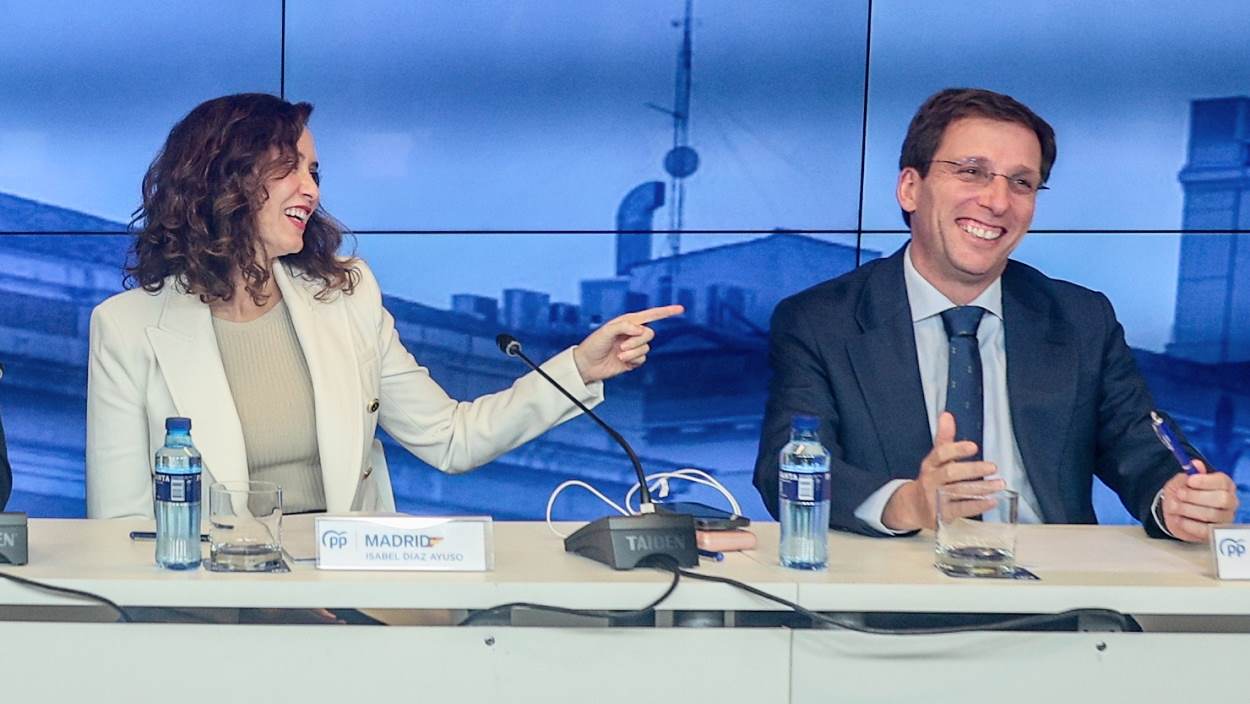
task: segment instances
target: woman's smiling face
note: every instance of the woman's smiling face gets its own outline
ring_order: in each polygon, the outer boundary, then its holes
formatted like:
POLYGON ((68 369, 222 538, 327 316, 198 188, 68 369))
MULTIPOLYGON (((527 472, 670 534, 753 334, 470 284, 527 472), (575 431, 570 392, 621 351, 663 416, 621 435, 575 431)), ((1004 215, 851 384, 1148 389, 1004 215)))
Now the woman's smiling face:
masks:
POLYGON ((308 222, 316 211, 319 203, 319 166, 314 139, 311 132, 305 127, 297 143, 298 161, 294 168, 284 175, 269 179, 265 186, 269 195, 257 216, 257 231, 264 255, 269 260, 301 251, 303 247, 303 235, 308 222))

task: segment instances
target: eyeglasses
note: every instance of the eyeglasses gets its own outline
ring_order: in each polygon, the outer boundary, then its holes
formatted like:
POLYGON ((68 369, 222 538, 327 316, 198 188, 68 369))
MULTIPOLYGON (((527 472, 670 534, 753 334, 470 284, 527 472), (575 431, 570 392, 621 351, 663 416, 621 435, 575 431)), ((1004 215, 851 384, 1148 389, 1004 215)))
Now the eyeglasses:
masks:
POLYGON ((1048 190, 1047 186, 1041 184, 1040 176, 1031 174, 1009 175, 990 171, 986 166, 974 160, 956 161, 934 159, 929 163, 939 163, 955 167, 950 171, 956 178, 962 182, 976 185, 981 187, 988 186, 996 176, 1001 176, 1006 180, 1009 190, 1014 194, 1022 196, 1032 196, 1042 190, 1048 190))

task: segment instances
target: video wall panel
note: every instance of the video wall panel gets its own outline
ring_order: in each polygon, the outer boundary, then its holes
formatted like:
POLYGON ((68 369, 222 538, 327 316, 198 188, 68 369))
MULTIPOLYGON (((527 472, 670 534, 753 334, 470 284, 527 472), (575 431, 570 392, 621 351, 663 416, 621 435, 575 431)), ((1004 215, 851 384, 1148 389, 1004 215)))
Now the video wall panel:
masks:
MULTIPOLYGON (((40 516, 82 515, 87 320, 94 305, 119 289, 127 241, 121 233, 138 203, 140 178, 174 122, 203 99, 231 92, 266 91, 313 103, 324 206, 359 234, 346 245, 371 262, 406 345, 449 391, 460 398, 500 389, 524 371, 492 349, 494 333, 509 329, 540 356, 555 353, 622 310, 673 300, 688 305, 685 317, 663 323, 647 368, 609 383, 604 413, 634 442, 651 471, 696 466, 722 477, 754 518, 765 515, 750 483, 767 383, 767 337, 771 308, 783 297, 896 250, 907 240, 893 195, 899 147, 912 112, 927 95, 949 85, 978 85, 1014 94, 1053 123, 1058 133, 1059 161, 1017 258, 1046 272, 1108 293, 1156 397, 1225 470, 1250 486, 1250 329, 1250 215, 1245 178, 1220 181, 1212 170, 1250 165, 1250 61, 1243 49, 1250 8, 1239 2, 1153 4, 1020 1, 995 8, 995 22, 983 22, 984 3, 873 1, 831 0, 689 2, 656 0, 616 4, 490 0, 466 3, 320 2, 226 2, 203 7, 134 1, 108 7, 9 0, 0 8, 0 347, 0 401, 17 477, 12 508, 40 516), (663 164, 679 130, 684 75, 691 86, 681 144, 697 153, 697 167, 677 184, 663 164)), ((628 463, 583 418, 468 475, 439 475, 386 439, 401 510, 492 513, 501 518, 540 518, 548 491, 566 477, 584 477, 618 499, 631 482, 628 463)), ((570 494, 557 507, 558 518, 592 518, 604 512, 597 500, 570 494)), ((1105 522, 1128 519, 1116 500, 1099 489, 1097 509, 1105 522)))
POLYGON ((1040 195, 1033 227, 1040 230, 1174 230, 1182 227, 1183 194, 1177 175, 1186 162, 1191 100, 1247 95, 1250 57, 1243 49, 1250 8, 1235 0, 1217 0, 1199 5, 1176 1, 1139 3, 1027 0, 995 5, 989 22, 987 5, 972 0, 917 2, 883 0, 874 2, 864 217, 868 229, 903 228, 893 194, 899 147, 911 117, 924 97, 949 86, 979 86, 1014 95, 1050 122, 1057 132, 1058 155, 1048 191, 1040 195))
POLYGON ((863 3, 825 0, 786 3, 785 10, 761 2, 696 3, 687 34, 683 3, 660 0, 620 4, 530 0, 462 3, 304 2, 288 6, 288 94, 318 105, 314 126, 344 220, 361 230, 613 230, 616 208, 629 190, 646 181, 667 179, 662 161, 674 142, 675 111, 683 114, 688 145, 698 154, 698 168, 690 177, 682 227, 693 230, 745 230, 853 228, 856 223, 866 15, 863 3), (689 97, 685 105, 679 75, 684 38, 689 36, 689 97))
MULTIPOLYGON (((127 223, 139 201, 140 179, 175 122, 203 99, 232 92, 278 92, 281 86, 281 3, 232 0, 210 3, 171 3, 158 0, 127 0, 110 4, 67 1, 6 0, 0 3, 0 197, 13 196, 115 222, 127 223)), ((66 229, 64 224, 27 219, 17 223, 13 203, 0 210, 0 232, 12 231, 19 224, 41 231, 66 229)), ((84 231, 107 229, 102 223, 83 220, 70 229, 84 231)))

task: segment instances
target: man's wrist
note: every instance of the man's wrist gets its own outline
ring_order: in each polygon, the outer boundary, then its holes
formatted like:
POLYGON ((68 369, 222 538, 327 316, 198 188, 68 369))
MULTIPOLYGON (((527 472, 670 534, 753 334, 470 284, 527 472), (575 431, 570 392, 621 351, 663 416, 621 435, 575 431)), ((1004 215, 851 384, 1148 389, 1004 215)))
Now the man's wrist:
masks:
POLYGON ((853 512, 854 517, 873 530, 881 534, 898 535, 903 535, 912 531, 897 531, 890 528, 883 523, 883 517, 886 505, 900 487, 910 481, 905 479, 891 479, 867 497, 853 512))
POLYGON ((898 488, 888 501, 882 514, 882 524, 894 531, 909 531, 916 530, 922 527, 916 516, 915 503, 918 484, 915 480, 909 480, 898 488))
POLYGON ((1176 539, 1180 539, 1168 527, 1165 515, 1163 509, 1164 489, 1160 489, 1152 502, 1150 514, 1159 529, 1167 536, 1176 539))

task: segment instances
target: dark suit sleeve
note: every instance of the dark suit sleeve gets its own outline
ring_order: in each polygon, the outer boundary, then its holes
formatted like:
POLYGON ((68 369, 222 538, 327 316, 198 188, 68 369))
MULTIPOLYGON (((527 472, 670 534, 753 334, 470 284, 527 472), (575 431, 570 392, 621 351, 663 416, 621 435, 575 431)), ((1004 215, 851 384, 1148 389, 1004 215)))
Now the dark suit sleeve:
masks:
POLYGON ((12 478, 11 467, 8 460, 8 456, 2 421, 0 421, 0 511, 3 511, 11 494, 12 482, 12 478))
POLYGON ((796 413, 820 418, 820 441, 831 452, 831 472, 833 483, 830 519, 831 527, 873 536, 887 536, 854 517, 854 510, 891 478, 885 474, 869 472, 843 461, 844 453, 838 441, 841 421, 829 376, 827 361, 821 353, 840 354, 841 350, 822 349, 809 314, 810 307, 790 298, 777 306, 771 321, 769 361, 772 373, 754 474, 754 483, 771 515, 779 518, 778 478, 780 451, 789 440, 791 420, 796 413))
POLYGON ((1149 414, 1154 408, 1154 401, 1125 341, 1123 328, 1116 319, 1111 304, 1104 295, 1098 294, 1098 300, 1105 332, 1099 394, 1096 473, 1118 495, 1125 506, 1143 525, 1151 537, 1166 537, 1152 516, 1151 507, 1155 497, 1164 484, 1179 471, 1168 451, 1159 443, 1150 426, 1149 414))

